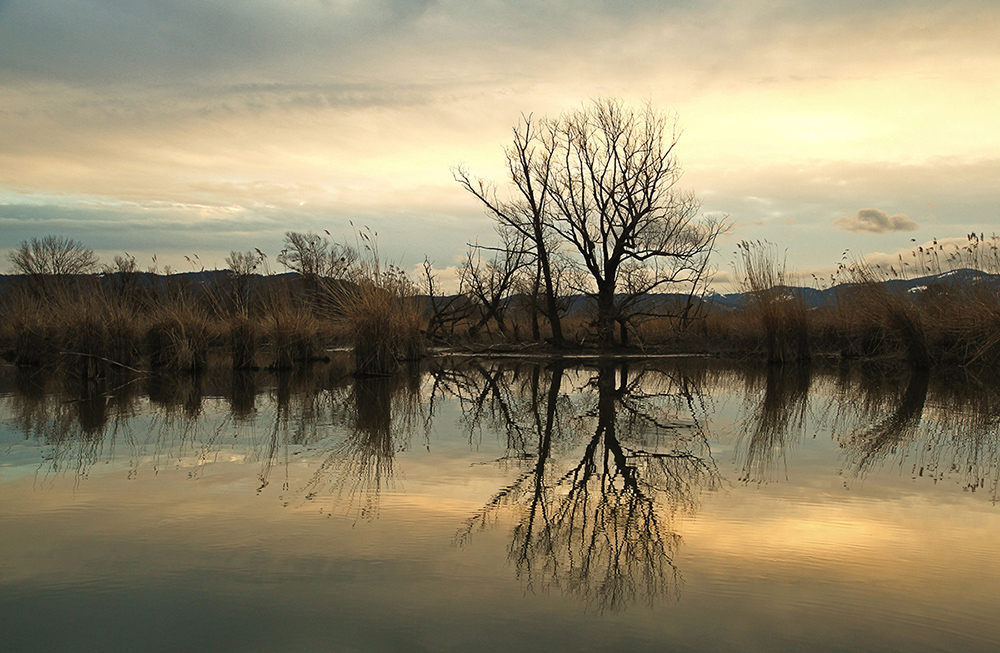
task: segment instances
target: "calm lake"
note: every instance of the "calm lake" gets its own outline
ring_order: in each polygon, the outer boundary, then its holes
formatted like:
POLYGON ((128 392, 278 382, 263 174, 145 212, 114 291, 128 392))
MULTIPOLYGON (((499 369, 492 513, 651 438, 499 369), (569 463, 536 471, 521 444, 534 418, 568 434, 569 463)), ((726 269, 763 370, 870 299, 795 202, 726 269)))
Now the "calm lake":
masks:
POLYGON ((433 360, 399 377, 355 380, 334 363, 303 373, 128 378, 88 384, 38 372, 2 370, 0 389, 0 650, 464 651, 471 650, 817 650, 1000 651, 1000 384, 968 373, 855 367, 772 368, 704 360, 501 362, 458 358, 433 360))

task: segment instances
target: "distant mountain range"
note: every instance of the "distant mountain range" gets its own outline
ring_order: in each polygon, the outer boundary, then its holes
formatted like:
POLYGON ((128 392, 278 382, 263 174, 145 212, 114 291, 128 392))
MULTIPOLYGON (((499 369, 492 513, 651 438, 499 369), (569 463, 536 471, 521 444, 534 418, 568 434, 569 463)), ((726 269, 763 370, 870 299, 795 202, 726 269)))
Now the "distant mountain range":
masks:
MULTIPOLYGON (((1000 287, 1000 275, 986 273, 971 269, 961 269, 947 272, 908 279, 894 279, 883 282, 894 291, 901 292, 921 293, 931 288, 963 287, 986 283, 1000 287)), ((230 275, 229 270, 206 270, 197 272, 185 272, 166 275, 143 272, 136 273, 138 283, 145 287, 163 289, 167 287, 169 280, 178 281, 192 289, 200 287, 205 289, 225 283, 230 275)), ((851 284, 840 284, 824 289, 796 286, 788 286, 787 290, 802 299, 809 309, 835 305, 838 293, 848 290, 851 284)), ((684 293, 653 293, 643 301, 643 310, 654 313, 687 303, 688 295, 684 293)), ((702 299, 708 307, 723 311, 737 309, 747 304, 748 296, 744 293, 710 293, 702 299)), ((589 302, 587 296, 578 295, 567 298, 570 314, 585 310, 589 302)), ((0 291, 25 282, 25 275, 0 275, 0 291)), ((271 281, 285 280, 296 275, 289 272, 265 277, 254 275, 254 285, 271 281)), ((116 273, 107 276, 112 278, 117 277, 116 273)))
MULTIPOLYGON (((976 284, 988 283, 1000 287, 1000 275, 986 273, 971 269, 960 269, 947 272, 908 279, 894 279, 883 282, 893 292, 921 293, 933 287, 966 287, 976 284)), ((854 284, 839 284, 825 289, 791 286, 786 289, 803 300, 807 307, 816 308, 835 305, 838 294, 850 288, 854 284)), ((730 310, 744 306, 748 299, 746 293, 736 293, 724 294, 712 293, 703 298, 706 303, 723 310, 730 310)))

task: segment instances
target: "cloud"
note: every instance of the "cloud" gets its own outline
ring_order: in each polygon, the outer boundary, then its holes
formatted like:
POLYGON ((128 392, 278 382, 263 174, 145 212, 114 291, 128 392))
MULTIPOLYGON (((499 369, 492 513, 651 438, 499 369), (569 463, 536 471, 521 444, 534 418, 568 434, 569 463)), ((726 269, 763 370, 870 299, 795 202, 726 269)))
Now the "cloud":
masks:
POLYGON ((480 206, 453 182, 448 168, 459 162, 488 179, 505 180, 502 147, 522 112, 553 116, 591 96, 610 95, 676 109, 682 118, 685 183, 704 199, 706 212, 732 215, 732 238, 767 238, 788 249, 793 268, 836 261, 844 248, 868 245, 872 234, 901 230, 889 215, 869 223, 854 215, 831 224, 848 207, 876 204, 892 214, 919 215, 923 229, 944 236, 992 229, 1000 196, 995 180, 1000 171, 1000 137, 989 130, 1000 102, 1000 85, 985 83, 1000 69, 994 29, 1000 8, 994 0, 956 0, 937 10, 915 12, 906 0, 778 3, 728 0, 485 0, 243 0, 46 0, 38 2, 0 2, 0 247, 27 237, 63 232, 103 251, 151 252, 224 256, 230 248, 279 248, 284 229, 349 231, 349 220, 383 231, 383 251, 410 266, 428 256, 443 266, 493 227, 480 206), (238 234, 225 218, 232 214, 246 224, 238 234))
POLYGON ((859 210, 854 216, 843 216, 834 220, 833 224, 845 230, 853 232, 882 234, 894 232, 912 231, 918 229, 919 225, 904 214, 891 215, 879 209, 867 208, 859 210))

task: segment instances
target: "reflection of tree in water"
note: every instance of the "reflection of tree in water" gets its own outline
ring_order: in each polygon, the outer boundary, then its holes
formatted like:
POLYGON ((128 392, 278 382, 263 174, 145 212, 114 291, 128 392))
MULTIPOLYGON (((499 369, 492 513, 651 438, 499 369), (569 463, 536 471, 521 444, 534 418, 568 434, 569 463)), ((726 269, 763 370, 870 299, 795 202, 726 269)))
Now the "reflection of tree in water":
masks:
POLYGON ((675 514, 696 509, 700 490, 715 488, 720 480, 704 432, 697 393, 685 377, 645 370, 631 379, 628 365, 617 366, 603 363, 582 390, 581 403, 575 406, 561 399, 564 370, 557 366, 548 372, 547 388, 529 385, 533 392, 523 411, 510 413, 522 424, 534 428, 533 446, 510 452, 509 458, 523 461, 524 469, 512 484, 500 490, 457 534, 462 544, 478 530, 497 521, 500 510, 514 508, 520 516, 511 533, 510 559, 528 588, 555 588, 580 598, 599 611, 618 611, 640 599, 651 603, 677 589, 678 573, 672 562, 680 539, 673 526, 675 514), (574 439, 572 452, 564 441, 562 453, 553 446, 562 438, 574 439))
POLYGON ((534 410, 528 403, 537 400, 541 370, 540 366, 514 362, 503 365, 493 365, 473 359, 456 364, 451 361, 433 368, 430 374, 432 380, 428 400, 428 418, 433 419, 439 401, 453 398, 459 402, 462 422, 470 437, 470 444, 475 445, 485 429, 505 436, 507 451, 517 451, 526 447, 538 431, 530 419, 525 419, 534 410))
POLYGON ((809 365, 769 365, 766 369, 761 390, 760 376, 748 371, 746 375, 746 396, 742 436, 737 448, 737 458, 742 469, 740 480, 747 482, 762 483, 774 480, 780 468, 787 479, 786 452, 791 441, 801 436, 807 415, 811 373, 809 365))

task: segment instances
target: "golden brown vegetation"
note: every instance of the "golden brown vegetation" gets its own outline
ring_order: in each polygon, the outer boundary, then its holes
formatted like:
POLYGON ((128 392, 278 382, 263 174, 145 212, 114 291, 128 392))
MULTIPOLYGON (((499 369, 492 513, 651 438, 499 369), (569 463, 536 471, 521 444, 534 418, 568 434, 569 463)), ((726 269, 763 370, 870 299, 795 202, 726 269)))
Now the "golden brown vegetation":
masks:
POLYGON ((401 269, 380 259, 374 234, 363 230, 359 235, 359 257, 349 276, 342 280, 325 280, 321 287, 322 301, 326 317, 344 324, 353 347, 356 369, 361 374, 375 375, 396 372, 401 361, 417 359, 425 353, 424 318, 416 286, 401 269))
POLYGON ((935 240, 927 247, 918 247, 889 265, 877 265, 860 258, 843 262, 829 282, 837 297, 830 305, 809 309, 786 283, 786 274, 771 245, 762 242, 740 244, 741 260, 738 266, 748 298, 745 308, 711 317, 707 320, 706 329, 712 339, 728 342, 736 350, 762 350, 772 363, 807 359, 811 353, 856 358, 891 357, 903 358, 916 368, 927 368, 936 363, 991 364, 1000 359, 1000 278, 1000 261, 999 238, 970 234, 964 244, 948 246, 935 240), (936 277, 925 286, 913 287, 904 281, 951 272, 961 273, 961 278, 936 277))
POLYGON ((100 274, 66 274, 30 273, 8 279, 0 299, 0 339, 6 359, 23 366, 56 365, 84 379, 101 379, 122 370, 156 370, 196 373, 206 368, 211 357, 238 370, 259 368, 288 369, 328 358, 328 349, 354 344, 358 373, 375 374, 394 371, 400 361, 423 354, 422 316, 414 288, 402 271, 379 260, 372 234, 364 233, 360 239, 366 248, 367 257, 345 256, 350 247, 330 247, 325 239, 301 238, 293 243, 303 248, 283 257, 308 269, 308 274, 272 275, 262 252, 233 252, 227 260, 231 269, 190 275, 164 275, 141 272, 132 257, 119 257, 100 274), (311 265, 316 252, 326 259, 326 268, 311 265))
MULTIPOLYGON (((283 256, 308 272, 274 275, 261 252, 231 253, 228 270, 191 275, 163 275, 141 272, 132 257, 119 257, 101 273, 77 275, 32 274, 8 278, 0 297, 0 347, 8 359, 21 366, 57 365, 80 379, 103 379, 130 369, 196 373, 212 364, 239 370, 297 368, 328 357, 332 348, 351 347, 357 374, 391 374, 404 362, 424 355, 428 341, 484 349, 534 346, 552 335, 548 324, 540 324, 530 295, 508 294, 490 315, 469 295, 445 297, 436 292, 430 274, 423 294, 401 269, 380 259, 374 233, 362 231, 356 247, 330 246, 324 239, 304 238, 296 241, 301 249, 283 256), (504 329, 489 327, 501 309, 504 329), (312 256, 326 261, 313 266, 312 256)), ((793 287, 777 248, 766 242, 740 243, 736 267, 745 303, 736 310, 713 309, 709 300, 698 300, 694 312, 682 302, 661 305, 662 316, 633 321, 632 346, 646 352, 712 353, 765 359, 772 364, 802 363, 816 356, 904 359, 918 369, 939 363, 994 364, 1000 359, 1000 294, 998 238, 972 235, 959 247, 935 243, 889 265, 876 265, 860 259, 846 261, 824 286, 835 300, 810 308, 801 289, 793 287), (904 281, 950 271, 962 271, 954 282, 944 276, 915 289, 904 281)), ((564 349, 600 347, 593 315, 580 308, 563 310, 564 349)))

